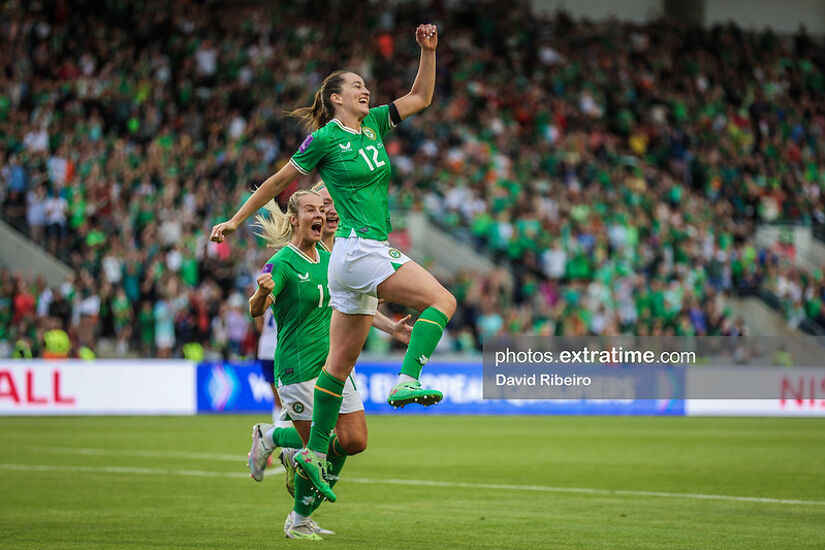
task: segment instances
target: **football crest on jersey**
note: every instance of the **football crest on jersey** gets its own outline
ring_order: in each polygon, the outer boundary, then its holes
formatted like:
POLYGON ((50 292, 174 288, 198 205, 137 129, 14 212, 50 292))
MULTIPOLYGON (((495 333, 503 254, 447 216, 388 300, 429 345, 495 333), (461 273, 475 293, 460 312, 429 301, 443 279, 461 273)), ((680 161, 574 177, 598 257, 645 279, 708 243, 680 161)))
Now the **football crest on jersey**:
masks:
POLYGON ((303 412, 304 410, 304 406, 302 403, 298 402, 294 402, 292 406, 293 409, 295 413, 299 414, 303 412))
POLYGON ((397 259, 401 258, 401 252, 394 248, 390 248, 388 251, 389 256, 395 259, 397 259))
POLYGON ((376 140, 377 136, 377 135, 374 130, 368 127, 364 126, 362 126, 362 131, 365 136, 371 140, 376 140))

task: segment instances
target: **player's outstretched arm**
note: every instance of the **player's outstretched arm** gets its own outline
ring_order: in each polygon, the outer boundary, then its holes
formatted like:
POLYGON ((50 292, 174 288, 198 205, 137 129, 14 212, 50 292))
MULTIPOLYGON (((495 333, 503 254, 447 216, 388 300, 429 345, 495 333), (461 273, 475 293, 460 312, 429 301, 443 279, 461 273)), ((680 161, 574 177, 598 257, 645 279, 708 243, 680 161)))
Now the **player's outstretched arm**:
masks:
POLYGON ((218 243, 223 242, 225 236, 233 232, 248 218, 262 207, 266 203, 279 195, 291 181, 301 175, 291 163, 286 163, 283 168, 263 182, 247 200, 231 219, 213 226, 211 233, 211 240, 218 243))
POLYGON ((406 95, 394 101, 395 105, 402 120, 422 111, 431 104, 435 86, 436 66, 436 50, 438 39, 438 34, 436 26, 431 24, 419 25, 416 31, 416 40, 421 48, 421 54, 418 72, 410 92, 406 95))

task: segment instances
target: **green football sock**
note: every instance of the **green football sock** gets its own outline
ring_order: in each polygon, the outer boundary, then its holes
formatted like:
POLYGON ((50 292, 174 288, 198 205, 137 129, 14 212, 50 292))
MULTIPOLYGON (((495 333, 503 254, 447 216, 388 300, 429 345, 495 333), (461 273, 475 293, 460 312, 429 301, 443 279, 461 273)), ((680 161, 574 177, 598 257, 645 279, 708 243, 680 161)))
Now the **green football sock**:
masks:
POLYGON ((294 508, 292 509, 298 514, 305 516, 309 516, 315 510, 322 500, 321 496, 317 493, 311 481, 302 475, 299 469, 295 474, 294 508))
POLYGON ((299 449, 303 448, 303 442, 300 437, 300 436, 295 428, 274 428, 272 435, 272 440, 277 447, 288 448, 294 448, 299 449))
POLYGON ((422 368, 432 354, 441 338, 449 318, 432 306, 424 310, 414 325, 407 351, 404 358, 401 370, 401 374, 407 375, 417 379, 419 378, 422 368))
MULTIPOLYGON (((330 467, 328 471, 329 484, 331 488, 337 483, 342 469, 348 455, 340 444, 337 435, 333 435, 328 448, 327 457, 330 467)), ((312 509, 313 513, 321 504, 323 499, 317 498, 312 509)))
POLYGON ((328 449, 331 432, 337 422, 342 402, 342 395, 345 383, 328 374, 323 368, 316 381, 314 396, 311 432, 307 447, 317 453, 325 455, 328 449))

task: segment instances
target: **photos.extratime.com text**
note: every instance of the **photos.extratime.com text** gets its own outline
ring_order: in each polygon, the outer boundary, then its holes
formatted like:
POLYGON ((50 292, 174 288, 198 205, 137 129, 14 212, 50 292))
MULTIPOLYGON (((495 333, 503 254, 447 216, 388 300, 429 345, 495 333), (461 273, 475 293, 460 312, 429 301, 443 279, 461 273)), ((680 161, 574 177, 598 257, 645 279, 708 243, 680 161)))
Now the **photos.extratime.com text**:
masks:
POLYGON ((509 347, 495 352, 495 364, 497 368, 502 365, 525 364, 548 364, 552 363, 561 364, 632 365, 659 364, 682 364, 687 365, 696 363, 696 353, 692 351, 663 351, 658 353, 651 350, 626 349, 616 346, 606 349, 591 349, 587 347, 576 350, 564 350, 557 352, 550 351, 520 350, 511 350, 509 347))

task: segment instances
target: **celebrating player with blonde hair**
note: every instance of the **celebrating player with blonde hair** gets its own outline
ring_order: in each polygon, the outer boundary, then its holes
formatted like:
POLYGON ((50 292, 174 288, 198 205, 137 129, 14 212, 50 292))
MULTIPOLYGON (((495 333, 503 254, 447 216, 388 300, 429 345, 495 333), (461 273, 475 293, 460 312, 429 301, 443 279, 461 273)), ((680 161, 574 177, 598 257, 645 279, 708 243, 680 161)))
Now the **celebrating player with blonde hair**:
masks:
MULTIPOLYGON (((278 345, 274 357, 274 371, 278 384, 277 391, 283 406, 281 417, 276 424, 259 423, 253 427, 249 466, 252 477, 257 481, 262 481, 268 458, 277 447, 300 448, 309 440, 313 406, 313 390, 328 354, 330 317, 327 271, 330 255, 320 239, 328 234, 325 203, 335 212, 331 202, 314 191, 299 191, 290 196, 285 213, 273 202, 266 204, 267 215, 259 215, 256 219, 259 234, 269 246, 280 249, 267 262, 257 280, 259 286, 249 301, 250 314, 254 317, 262 316, 265 310, 271 310, 276 321, 278 345)), ((334 424, 335 432, 328 444, 330 470, 327 475, 332 483, 337 480, 348 456, 363 452, 367 443, 367 428, 363 405, 351 374, 342 391, 342 406, 334 424)), ((291 455, 282 452, 282 461, 287 471, 287 487, 294 496, 293 510, 287 517, 284 529, 287 537, 317 539, 322 535, 334 533, 319 526, 309 517, 321 502, 307 477, 291 468, 291 455)), ((406 323, 408 317, 394 323, 378 312, 373 319, 373 325, 404 343, 409 343, 410 328, 406 323)))
POLYGON ((336 206, 340 220, 329 268, 329 283, 333 312, 331 321, 329 353, 314 390, 313 424, 307 448, 296 456, 299 467, 325 497, 332 501, 337 498, 325 479, 329 434, 337 419, 346 382, 363 347, 380 299, 410 307, 422 313, 415 324, 397 383, 390 391, 387 402, 395 407, 415 403, 427 406, 442 400, 441 392, 420 387, 420 371, 433 352, 456 306, 455 299, 432 275, 386 241, 391 230, 388 206, 388 186, 391 169, 383 138, 397 123, 429 107, 434 91, 436 62, 437 28, 430 24, 418 26, 415 35, 421 51, 418 73, 409 93, 387 105, 370 109, 370 92, 361 76, 351 72, 336 71, 325 79, 311 106, 296 111, 312 131, 286 166, 265 181, 230 220, 214 226, 211 236, 213 241, 219 242, 268 201, 279 194, 296 176, 318 170, 336 206))

